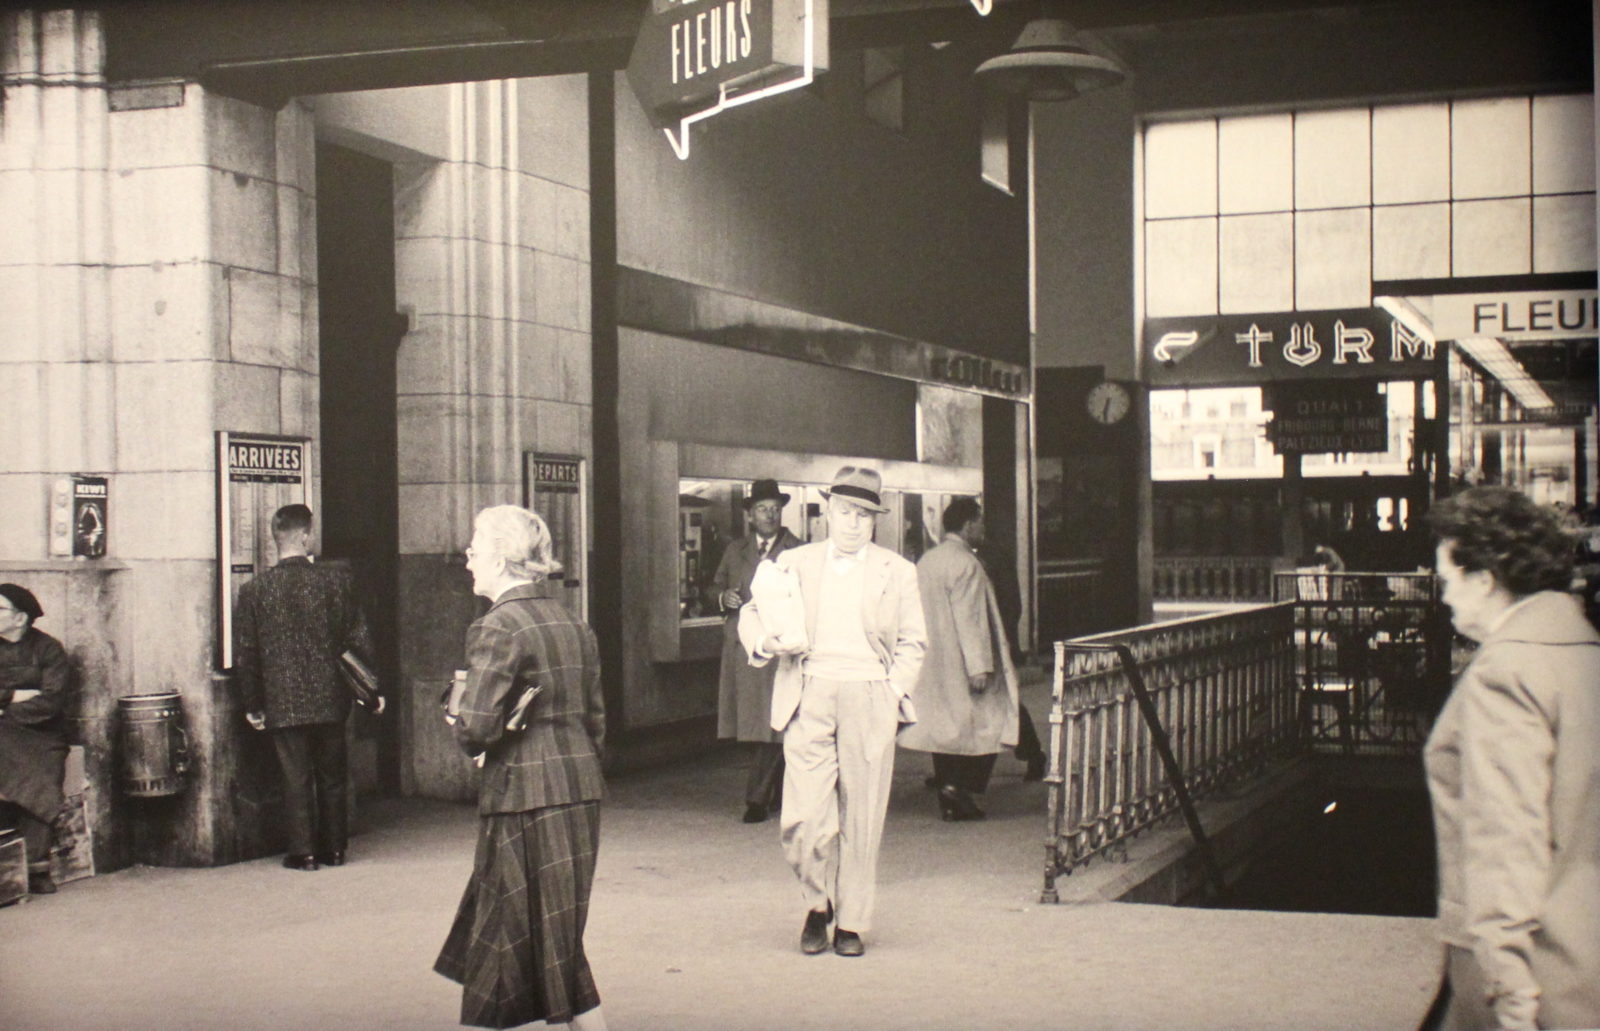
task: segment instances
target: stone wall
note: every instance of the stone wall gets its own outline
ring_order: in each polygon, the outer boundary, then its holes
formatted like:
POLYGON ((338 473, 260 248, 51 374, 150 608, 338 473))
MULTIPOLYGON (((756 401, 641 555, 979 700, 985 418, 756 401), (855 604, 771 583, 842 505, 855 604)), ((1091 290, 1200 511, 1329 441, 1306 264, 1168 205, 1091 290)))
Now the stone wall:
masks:
MULTIPOLYGON (((221 429, 316 436, 317 385, 312 125, 307 108, 293 102, 277 113, 209 94, 191 82, 112 89, 103 80, 100 24, 93 11, 20 11, 0 15, 0 71, 6 78, 0 120, 0 306, 10 322, 0 354, 0 432, 20 443, 0 458, 0 504, 12 514, 0 535, 0 558, 20 565, 14 575, 70 597, 96 595, 102 599, 69 627, 44 623, 94 675, 84 678, 82 706, 94 739, 122 694, 178 691, 185 705, 196 763, 186 792, 164 805, 126 805, 101 819, 105 859, 205 865, 257 854, 270 844, 251 799, 261 800, 240 758, 251 746, 224 679, 214 669, 216 623, 215 432, 221 429), (50 481, 74 471, 109 476, 108 559, 76 563, 46 561, 45 508, 50 481)), ((112 799, 115 787, 105 752, 90 741, 88 775, 98 798, 112 799)))
POLYGON ((472 797, 474 781, 437 718, 436 695, 461 663, 465 627, 480 611, 461 557, 475 513, 485 505, 523 502, 522 457, 526 450, 591 457, 589 228, 586 82, 581 75, 336 95, 316 99, 319 133, 395 162, 396 303, 410 321, 398 355, 398 465, 400 522, 401 782, 404 793, 451 798, 472 797))

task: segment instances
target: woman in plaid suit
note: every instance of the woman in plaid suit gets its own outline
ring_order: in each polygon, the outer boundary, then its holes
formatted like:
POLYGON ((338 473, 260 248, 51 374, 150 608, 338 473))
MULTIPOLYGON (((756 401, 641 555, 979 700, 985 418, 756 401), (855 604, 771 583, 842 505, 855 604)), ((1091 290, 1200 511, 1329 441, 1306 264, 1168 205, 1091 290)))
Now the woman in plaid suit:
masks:
POLYGON ((469 627, 466 642, 468 673, 454 725, 456 740, 469 755, 484 757, 479 799, 480 827, 473 873, 434 969, 463 985, 462 1024, 503 1029, 539 1020, 570 1024, 582 1031, 604 1031, 606 1024, 582 943, 598 845, 604 717, 595 634, 557 602, 539 596, 538 582, 555 567, 548 528, 537 514, 515 506, 497 506, 480 511, 466 559, 476 593, 492 600, 488 612, 469 627), (507 716, 530 684, 540 687, 520 731, 507 731, 507 716))

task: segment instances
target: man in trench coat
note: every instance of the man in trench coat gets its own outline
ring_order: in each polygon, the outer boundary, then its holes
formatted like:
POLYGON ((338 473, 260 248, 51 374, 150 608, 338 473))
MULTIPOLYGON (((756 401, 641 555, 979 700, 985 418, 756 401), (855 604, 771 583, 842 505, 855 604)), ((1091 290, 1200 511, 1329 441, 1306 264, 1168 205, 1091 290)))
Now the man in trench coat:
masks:
POLYGON ((728 545, 723 553, 713 580, 717 603, 725 617, 719 688, 718 737, 748 743, 750 768, 746 786, 744 823, 765 822, 770 810, 779 808, 784 767, 782 737, 769 727, 774 664, 759 668, 750 665, 738 633, 739 610, 751 599, 751 583, 760 560, 771 559, 802 542, 780 523, 783 508, 791 498, 771 479, 756 479, 743 503, 752 531, 728 545))
POLYGON ((899 744, 908 749, 932 752, 942 817, 947 820, 981 819, 984 815, 971 796, 984 792, 998 752, 1018 742, 1018 686, 995 590, 974 549, 985 540, 981 507, 975 499, 964 497, 954 499, 943 514, 944 537, 917 564, 918 580, 930 643, 913 698, 919 721, 901 732, 899 744))

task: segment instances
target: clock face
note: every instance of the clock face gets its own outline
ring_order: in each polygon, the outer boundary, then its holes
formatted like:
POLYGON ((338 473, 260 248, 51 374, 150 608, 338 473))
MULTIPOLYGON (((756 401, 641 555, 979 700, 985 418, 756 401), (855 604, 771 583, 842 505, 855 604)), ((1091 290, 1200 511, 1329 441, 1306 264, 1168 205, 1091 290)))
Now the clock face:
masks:
POLYGON ((1117 423, 1127 415, 1131 408, 1131 398, 1126 388, 1116 382, 1106 381, 1093 387, 1087 396, 1086 406, 1089 415, 1098 422, 1108 425, 1117 423))

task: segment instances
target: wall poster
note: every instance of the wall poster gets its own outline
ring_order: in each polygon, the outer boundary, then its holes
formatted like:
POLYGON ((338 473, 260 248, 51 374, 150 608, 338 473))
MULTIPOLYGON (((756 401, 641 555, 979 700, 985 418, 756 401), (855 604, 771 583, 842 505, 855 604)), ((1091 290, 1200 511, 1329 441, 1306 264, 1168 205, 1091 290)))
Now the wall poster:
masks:
POLYGON ((549 582, 560 589, 553 595, 583 621, 588 622, 587 568, 589 551, 587 526, 588 504, 586 459, 577 456, 545 454, 529 451, 524 453, 523 504, 544 518, 550 530, 555 557, 562 569, 551 574, 549 582))
POLYGON ((218 431, 217 436, 218 555, 218 667, 225 669, 233 666, 233 611, 240 586, 278 561, 269 523, 275 510, 290 503, 311 504, 308 438, 218 431))

